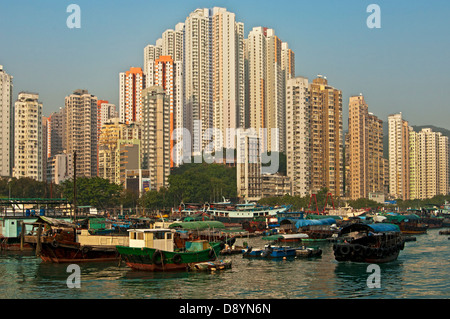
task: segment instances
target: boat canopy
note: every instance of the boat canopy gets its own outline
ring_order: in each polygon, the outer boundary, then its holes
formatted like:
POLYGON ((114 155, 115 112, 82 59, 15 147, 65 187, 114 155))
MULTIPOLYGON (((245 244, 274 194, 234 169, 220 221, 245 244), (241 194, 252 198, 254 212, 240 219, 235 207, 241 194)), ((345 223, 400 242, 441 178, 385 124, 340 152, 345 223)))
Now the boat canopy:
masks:
POLYGON ((333 218, 335 220, 340 220, 344 219, 340 216, 332 215, 324 215, 312 214, 308 214, 306 218, 307 219, 312 219, 317 220, 333 218))
POLYGON ((333 218, 325 218, 323 219, 312 219, 314 220, 308 219, 300 219, 295 221, 295 227, 297 228, 314 225, 331 225, 336 223, 336 220, 333 218))
POLYGON ((58 219, 52 218, 45 216, 39 216, 35 222, 31 224, 34 224, 32 225, 44 224, 48 224, 52 226, 59 227, 76 228, 76 225, 70 222, 66 221, 62 219, 58 219))
POLYGON ((189 222, 179 222, 173 223, 168 227, 171 228, 175 228, 189 230, 202 230, 212 228, 220 229, 224 229, 226 227, 225 226, 222 222, 218 221, 191 221, 189 222))
POLYGON ((420 220, 420 217, 417 215, 413 214, 409 214, 407 215, 392 215, 387 217, 387 220, 391 222, 404 222, 415 221, 420 220))
POLYGON ((340 236, 354 231, 365 231, 369 232, 370 231, 375 233, 386 232, 400 232, 399 226, 394 224, 384 223, 364 224, 358 223, 356 224, 352 224, 345 227, 341 230, 339 234, 340 236))

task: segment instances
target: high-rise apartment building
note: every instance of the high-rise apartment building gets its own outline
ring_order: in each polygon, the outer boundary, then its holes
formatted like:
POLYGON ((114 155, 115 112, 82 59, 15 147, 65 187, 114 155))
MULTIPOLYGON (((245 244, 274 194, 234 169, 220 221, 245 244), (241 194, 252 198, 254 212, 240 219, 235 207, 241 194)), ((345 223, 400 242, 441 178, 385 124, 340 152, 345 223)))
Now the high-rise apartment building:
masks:
POLYGON ((310 146, 309 142, 310 130, 309 114, 310 110, 309 101, 309 90, 308 79, 303 77, 296 77, 288 80, 286 87, 286 133, 286 162, 287 176, 291 178, 292 190, 291 195, 296 196, 305 196, 309 193, 310 187, 310 146))
POLYGON ((47 132, 44 132, 44 134, 47 134, 47 148, 45 151, 48 158, 54 156, 58 154, 62 154, 64 150, 65 140, 65 108, 61 108, 58 112, 51 113, 47 120, 47 132))
POLYGON ((184 106, 187 111, 187 116, 186 127, 190 132, 192 139, 193 153, 200 154, 210 142, 210 140, 201 138, 205 135, 206 130, 213 127, 213 95, 212 52, 211 48, 212 42, 211 22, 210 9, 197 9, 186 18, 184 26, 184 58, 183 62, 184 68, 183 74, 184 78, 184 106))
POLYGON ((162 187, 168 187, 167 180, 170 173, 170 104, 169 99, 166 95, 163 88, 158 86, 153 86, 143 90, 143 108, 142 137, 141 141, 143 158, 142 165, 143 169, 149 170, 150 174, 150 189, 154 190, 158 190, 162 187))
POLYGON ((5 72, 2 65, 0 65, 0 177, 12 176, 12 168, 14 164, 14 114, 12 94, 13 86, 13 77, 5 72))
POLYGON ((246 76, 247 88, 246 88, 248 116, 248 123, 249 127, 254 128, 258 131, 262 129, 267 129, 266 134, 259 133, 263 143, 263 150, 274 151, 285 151, 285 139, 286 135, 285 128, 285 98, 286 94, 285 89, 287 79, 294 76, 294 55, 292 51, 288 49, 288 45, 283 43, 275 34, 274 30, 261 27, 255 27, 250 32, 245 42, 246 76))
POLYGON ((407 200, 410 198, 410 177, 409 154, 409 135, 410 129, 407 122, 402 117, 402 113, 388 115, 389 137, 389 193, 393 198, 407 200))
POLYGON ((245 92, 244 71, 244 25, 240 22, 236 22, 235 14, 227 11, 225 8, 216 7, 212 9, 212 49, 212 76, 213 84, 212 88, 213 92, 213 127, 221 132, 223 139, 216 144, 226 148, 236 148, 236 144, 234 130, 239 127, 243 127, 245 119, 245 100, 244 96, 245 92))
POLYGON ((15 103, 15 124, 14 128, 15 142, 15 159, 14 163, 13 176, 17 178, 27 177, 40 181, 44 181, 44 173, 42 161, 43 159, 43 147, 42 142, 43 138, 42 125, 42 104, 39 100, 39 94, 35 93, 30 93, 22 92, 18 94, 18 99, 15 103))
POLYGON ((144 60, 143 62, 144 68, 143 72, 145 77, 144 88, 151 86, 151 85, 147 82, 152 80, 153 79, 153 75, 151 74, 151 70, 148 69, 148 66, 153 66, 155 60, 161 55, 162 55, 162 39, 158 39, 156 45, 147 45, 144 49, 144 60))
MULTIPOLYGON (((161 47, 161 53, 158 55, 171 56, 174 61, 179 62, 183 61, 183 45, 184 27, 184 23, 178 23, 175 27, 175 29, 169 29, 163 32, 161 40, 161 47)), ((155 56, 153 60, 155 60, 160 56, 155 56)))
POLYGON ((77 176, 92 177, 97 176, 97 124, 98 126, 97 117, 98 112, 97 101, 97 97, 91 94, 86 90, 76 90, 65 98, 65 148, 68 154, 72 154, 76 151, 76 168, 77 176))
POLYGON ((349 122, 348 143, 345 148, 348 153, 348 163, 349 171, 347 177, 346 184, 349 189, 349 197, 354 200, 361 198, 368 198, 370 193, 384 193, 384 171, 383 148, 383 130, 382 121, 368 111, 368 106, 363 95, 349 97, 349 122))
MULTIPOLYGON (((182 87, 181 74, 177 73, 181 68, 176 65, 182 63, 181 61, 176 63, 174 61, 170 55, 162 55, 154 61, 149 61, 148 70, 150 71, 148 77, 148 83, 149 87, 154 86, 158 86, 162 87, 169 101, 170 107, 170 118, 169 122, 170 126, 170 137, 175 129, 178 128, 183 128, 184 120, 183 106, 178 104, 183 98, 177 95, 182 93, 182 87)), ((170 150, 170 154, 172 154, 174 140, 171 139, 170 143, 171 145, 170 150)), ((171 167, 174 167, 174 159, 171 155, 171 167)), ((175 160, 176 164, 179 161, 175 160)))
POLYGON ((113 118, 104 123, 100 132, 99 143, 99 176, 118 184, 125 183, 125 170, 130 168, 131 164, 133 170, 139 170, 142 159, 140 155, 140 129, 141 125, 136 123, 130 124, 121 123, 118 118, 113 118), (130 154, 125 154, 129 150, 130 150, 130 154), (135 153, 137 151, 138 159, 135 153), (128 146, 132 144, 132 148, 128 146), (129 161, 129 163, 124 163, 129 161))
POLYGON ((142 68, 136 67, 131 67, 128 71, 120 73, 120 83, 119 87, 120 91, 119 99, 120 119, 123 122, 127 123, 134 122, 138 122, 142 120, 142 91, 144 87, 144 75, 142 68))
POLYGON ((257 132, 251 129, 246 130, 238 130, 237 135, 237 162, 236 166, 237 178, 237 193, 239 197, 245 200, 252 201, 258 200, 262 197, 261 182, 261 160, 260 143, 257 132))
POLYGON ((409 161, 410 183, 410 199, 422 199, 431 198, 437 195, 447 195, 449 190, 448 185, 449 172, 448 167, 448 137, 444 136, 438 132, 433 132, 431 128, 425 128, 418 132, 414 132, 410 127, 409 134, 409 161))
POLYGON ((47 167, 47 181, 52 183, 59 184, 65 180, 73 178, 73 154, 68 154, 64 152, 63 153, 57 154, 47 159, 48 162, 47 167))
POLYGON ((310 140, 311 168, 311 192, 317 192, 326 187, 335 197, 339 197, 343 195, 343 164, 342 104, 342 92, 339 90, 329 85, 327 80, 324 76, 319 76, 309 84, 310 98, 310 123, 311 127, 310 140))
POLYGON ((103 125, 104 124, 109 120, 115 118, 119 118, 119 114, 116 109, 115 105, 105 100, 98 100, 97 104, 98 108, 97 120, 98 124, 98 130, 99 132, 103 125))

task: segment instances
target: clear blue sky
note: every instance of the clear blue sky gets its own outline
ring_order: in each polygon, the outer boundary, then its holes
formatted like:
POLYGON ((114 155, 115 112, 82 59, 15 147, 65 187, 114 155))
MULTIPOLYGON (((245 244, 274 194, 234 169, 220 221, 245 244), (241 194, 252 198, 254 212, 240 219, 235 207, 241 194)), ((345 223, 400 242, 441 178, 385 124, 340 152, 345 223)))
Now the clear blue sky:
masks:
POLYGON ((327 75, 329 84, 343 91, 344 126, 347 126, 348 96, 363 93, 369 106, 369 110, 386 121, 389 114, 399 112, 413 125, 429 124, 450 129, 450 0, 414 1, 348 0, 344 1, 262 0, 195 1, 191 0, 161 1, 135 0, 131 1, 31 0, 0 0, 0 61, 6 72, 14 76, 14 100, 20 91, 38 92, 44 105, 44 116, 64 105, 64 97, 76 89, 83 88, 98 96, 118 105, 119 72, 125 71, 131 66, 143 67, 143 47, 155 42, 165 30, 184 20, 195 8, 221 6, 236 14, 237 20, 245 23, 245 37, 254 26, 263 26, 275 29, 276 34, 292 48, 296 55, 296 74, 313 79, 319 74, 327 75), (72 2, 81 7, 81 29, 70 29, 66 27, 67 7, 72 2), (366 7, 373 2, 381 7, 381 29, 368 29, 366 7))

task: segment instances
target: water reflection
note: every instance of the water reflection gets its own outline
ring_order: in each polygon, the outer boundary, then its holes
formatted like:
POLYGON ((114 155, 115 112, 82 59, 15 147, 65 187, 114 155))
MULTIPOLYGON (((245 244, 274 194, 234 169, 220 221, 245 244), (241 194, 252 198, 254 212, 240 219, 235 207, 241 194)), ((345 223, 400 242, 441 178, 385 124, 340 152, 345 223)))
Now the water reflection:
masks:
MULTIPOLYGON (((214 273, 204 272, 168 272, 156 273, 133 270, 125 265, 116 263, 90 263, 80 264, 81 276, 81 289, 71 289, 67 287, 67 264, 44 263, 32 253, 0 253, 0 290, 2 298, 75 298, 98 299, 118 298, 211 299, 230 299, 265 298, 269 299, 324 298, 450 298, 450 284, 448 280, 450 253, 447 237, 438 235, 438 230, 431 230, 425 235, 418 237, 416 242, 407 242, 397 261, 380 265, 381 275, 381 288, 367 288, 367 278, 372 274, 367 272, 367 263, 335 262, 332 246, 327 243, 319 245, 324 252, 320 258, 277 260, 248 259, 238 255, 227 256, 222 258, 232 260, 232 268, 214 273)), ((260 238, 244 239, 255 247, 261 247, 265 244, 260 238)))

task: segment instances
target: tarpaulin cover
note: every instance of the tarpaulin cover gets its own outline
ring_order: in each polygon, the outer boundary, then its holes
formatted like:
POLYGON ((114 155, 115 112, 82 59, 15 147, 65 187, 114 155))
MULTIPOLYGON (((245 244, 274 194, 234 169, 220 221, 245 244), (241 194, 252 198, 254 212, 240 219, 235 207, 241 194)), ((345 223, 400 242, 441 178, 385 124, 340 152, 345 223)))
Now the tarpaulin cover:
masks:
POLYGON ((295 226, 297 228, 314 225, 331 225, 336 223, 336 220, 333 218, 326 218, 324 219, 317 219, 313 220, 307 219, 300 219, 296 221, 295 226))

